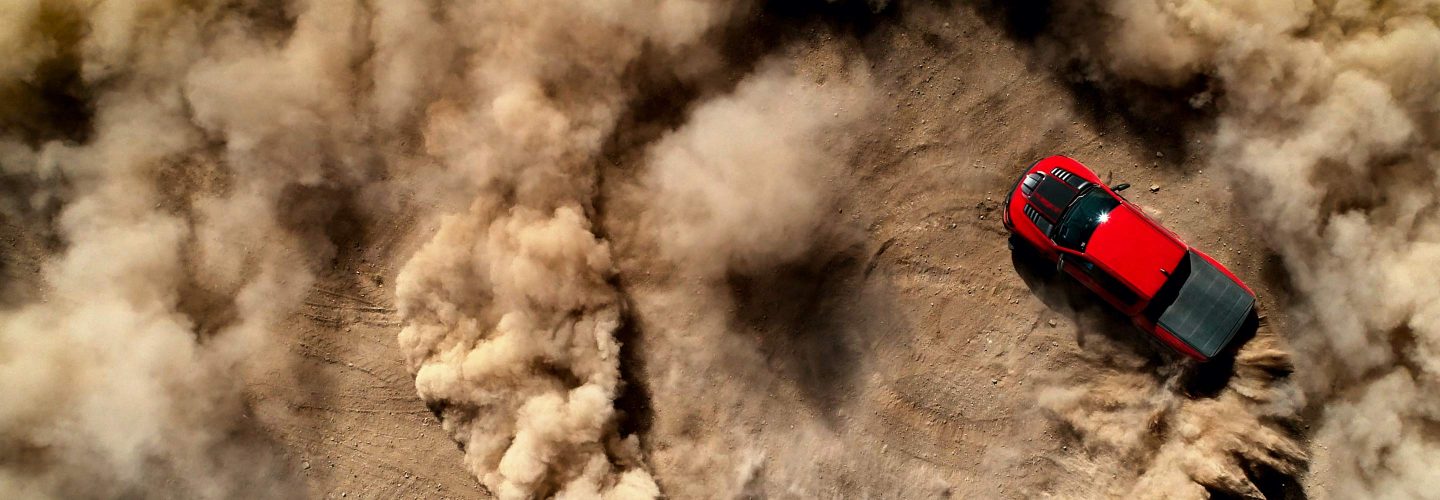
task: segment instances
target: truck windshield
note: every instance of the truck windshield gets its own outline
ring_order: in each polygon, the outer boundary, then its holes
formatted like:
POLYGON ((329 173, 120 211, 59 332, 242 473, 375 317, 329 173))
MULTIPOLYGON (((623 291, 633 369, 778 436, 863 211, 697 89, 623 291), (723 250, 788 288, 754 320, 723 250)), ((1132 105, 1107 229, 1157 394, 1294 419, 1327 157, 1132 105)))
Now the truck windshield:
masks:
POLYGON ((1111 211, 1120 203, 1102 189, 1092 188, 1082 194, 1063 214, 1053 236, 1056 243, 1070 249, 1083 252, 1091 236, 1098 226, 1107 220, 1111 211))

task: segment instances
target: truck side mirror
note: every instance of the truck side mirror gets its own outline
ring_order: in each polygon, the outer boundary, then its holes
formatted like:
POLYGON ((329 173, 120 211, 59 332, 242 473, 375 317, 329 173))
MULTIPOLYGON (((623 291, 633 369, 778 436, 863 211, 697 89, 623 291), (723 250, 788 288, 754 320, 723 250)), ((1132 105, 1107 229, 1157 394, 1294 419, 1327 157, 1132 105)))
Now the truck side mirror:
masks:
POLYGON ((1112 190, 1116 192, 1122 191, 1130 187, 1130 183, 1121 183, 1111 187, 1112 190))

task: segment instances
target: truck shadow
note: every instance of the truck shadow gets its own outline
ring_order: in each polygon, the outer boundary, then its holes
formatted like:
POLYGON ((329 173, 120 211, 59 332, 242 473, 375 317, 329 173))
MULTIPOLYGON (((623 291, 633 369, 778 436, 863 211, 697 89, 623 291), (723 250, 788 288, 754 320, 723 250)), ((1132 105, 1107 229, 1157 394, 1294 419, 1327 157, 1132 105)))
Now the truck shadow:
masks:
MULTIPOLYGON (((1152 369, 1160 366, 1182 362, 1182 357, 1172 352, 1132 326, 1129 319, 1069 276, 1057 271, 1054 262, 1047 259, 1030 247, 1019 245, 1011 253, 1012 266, 1034 295, 1042 301, 1052 312, 1072 318, 1082 328, 1077 328, 1075 339, 1082 349, 1089 352, 1096 342, 1105 342, 1127 357, 1138 357, 1144 361, 1143 367, 1152 369)), ((1097 351, 1106 362, 1113 361, 1107 353, 1097 351)))

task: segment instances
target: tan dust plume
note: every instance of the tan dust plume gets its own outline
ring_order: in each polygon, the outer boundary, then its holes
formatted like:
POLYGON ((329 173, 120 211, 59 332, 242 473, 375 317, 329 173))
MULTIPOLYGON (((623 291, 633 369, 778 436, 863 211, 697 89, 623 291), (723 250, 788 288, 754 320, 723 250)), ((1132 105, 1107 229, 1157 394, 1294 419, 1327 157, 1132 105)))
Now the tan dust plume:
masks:
POLYGON ((849 145, 824 141, 855 121, 869 106, 869 81, 864 68, 850 68, 845 75, 825 75, 816 83, 774 61, 743 80, 732 94, 711 100, 698 107, 685 125, 650 147, 644 182, 657 244, 665 258, 679 266, 681 275, 715 280, 730 271, 748 274, 769 272, 776 266, 794 261, 811 249, 826 228, 832 213, 833 197, 848 181, 842 168, 849 145))
POLYGON ((1117 454, 1118 466, 1129 472, 1116 481, 1102 481, 1102 490, 1108 495, 1148 498, 1205 498, 1209 489, 1258 498, 1264 494, 1253 481, 1278 473, 1293 476, 1301 470, 1307 455, 1285 426, 1292 425, 1303 402, 1286 376, 1291 369, 1289 356, 1272 332, 1265 328, 1236 355, 1233 375, 1219 392, 1209 397, 1196 397, 1185 390, 1186 376, 1195 376, 1179 366, 1162 367, 1148 366, 1132 352, 1113 352, 1087 359, 1085 373, 1067 384, 1054 383, 1039 393, 1039 406, 1077 433, 1093 452, 1117 454))
POLYGON ((446 218, 435 237, 403 268, 399 284, 400 308, 407 321, 399 340, 416 377, 417 389, 464 448, 467 465, 489 490, 502 498, 556 497, 656 497, 660 491, 642 463, 636 438, 620 436, 614 402, 622 388, 616 332, 623 320, 623 303, 612 282, 614 265, 609 244, 598 237, 592 221, 604 146, 635 96, 628 70, 665 59, 679 75, 714 55, 699 45, 711 30, 730 16, 730 4, 684 0, 622 1, 576 4, 480 3, 457 9, 452 16, 491 28, 461 35, 471 52, 463 84, 474 93, 439 100, 426 107, 425 150, 452 169, 463 172, 462 181, 475 195, 469 210, 446 218))
POLYGON ((1286 334, 1296 351, 1297 374, 1312 404, 1321 406, 1312 470, 1325 475, 1335 498, 1411 498, 1433 494, 1440 451, 1432 432, 1440 416, 1434 394, 1440 391, 1440 242, 1440 91, 1440 15, 1431 2, 1260 2, 1181 0, 1114 0, 1066 8, 1105 16, 1096 35, 1070 35, 1096 75, 1164 87, 1177 86, 1203 75, 1218 94, 1214 165, 1232 176, 1240 198, 1261 223, 1266 240, 1282 257, 1299 300, 1296 325, 1286 334))
MULTIPOLYGON (((660 492, 642 460, 636 436, 621 436, 614 402, 622 388, 617 331, 628 312, 614 282, 616 258, 591 221, 601 144, 629 96, 616 73, 632 62, 607 53, 570 62, 587 65, 604 79, 553 81, 532 69, 507 68, 521 76, 510 87, 498 86, 494 100, 473 102, 469 110, 432 106, 427 149, 471 155, 470 143, 488 145, 489 156, 476 166, 468 155, 452 161, 482 170, 480 194, 469 211, 445 218, 436 237, 407 264, 400 281, 401 309, 410 321, 399 338, 416 372, 417 389, 465 448, 468 467, 498 496, 655 496, 660 492), (528 90, 543 86, 574 94, 576 101, 556 101, 528 90)), ((865 86, 851 81, 815 82, 777 63, 765 63, 727 94, 699 103, 679 128, 659 139, 643 157, 645 172, 618 209, 641 211, 643 216, 615 215, 615 224, 658 247, 660 261, 707 280, 733 266, 752 272, 798 257, 823 224, 829 182, 834 182, 840 146, 826 151, 823 136, 852 121, 864 108, 865 86)), ((541 47, 586 25, 588 17, 559 13, 551 22, 511 36, 541 38, 527 47, 541 47)), ((657 35, 640 29, 604 43, 641 43, 657 35)), ((702 456, 709 464, 727 464, 743 457, 702 456)), ((691 476, 678 490, 697 492, 687 487, 706 483, 691 476)), ((647 330, 646 335, 679 335, 683 332, 647 330)), ((517 59, 494 56, 484 60, 511 61, 517 59)), ((713 344, 700 351, 725 350, 713 344)), ((674 356, 683 365, 689 356, 674 356)))
POLYGON ((337 253, 326 226, 338 213, 365 210, 356 199, 375 178, 377 152, 399 143, 390 133, 370 128, 369 109, 405 109, 381 82, 372 97, 357 90, 369 78, 363 66, 369 12, 355 4, 331 2, 260 5, 255 2, 86 2, 22 1, 0 2, 0 41, 8 55, 0 72, 0 169, 14 187, 2 216, 34 239, 54 235, 30 294, 0 305, 0 496, 9 498, 149 496, 195 498, 246 496, 285 497, 299 493, 282 460, 258 435, 242 387, 250 376, 281 376, 266 352, 271 329, 308 293, 315 272, 337 253))
MULTIPOLYGON (((823 424, 754 404, 760 394, 794 382, 752 341, 755 335, 801 336, 795 331, 759 331, 734 318, 738 305, 728 282, 736 276, 765 279, 789 266, 827 260, 845 228, 836 214, 836 196, 855 182, 846 175, 857 123, 872 108, 870 74, 862 64, 847 64, 841 54, 825 53, 820 68, 799 69, 786 57, 764 62, 727 94, 706 101, 690 112, 685 124, 656 141, 646 150, 644 172, 620 203, 634 204, 642 214, 627 229, 624 220, 617 223, 632 251, 622 257, 629 274, 644 277, 626 287, 646 336, 666 338, 647 347, 647 385, 653 387, 655 414, 652 466, 665 477, 685 478, 666 486, 666 494, 679 497, 755 498, 778 492, 817 494, 838 480, 830 474, 855 457, 823 424), (787 429, 803 447, 787 447, 758 442, 754 430, 766 423, 787 429), (690 429, 697 425, 718 431, 697 433, 690 429)), ((823 363, 843 363, 840 359, 826 358, 823 363)))
MULTIPOLYGON (((43 272, 22 286, 5 285, 0 320, 0 372, 5 381, 0 422, 0 491, 15 496, 284 496, 296 493, 280 459, 257 438, 244 389, 246 376, 285 377, 266 355, 272 330, 355 238, 336 219, 444 216, 433 239, 404 267, 397 294, 406 325, 399 337, 419 392, 465 449, 466 465, 497 496, 653 497, 658 494, 633 437, 621 436, 615 400, 623 387, 616 330, 626 321, 625 301, 614 284, 615 258, 596 224, 599 172, 628 151, 616 132, 649 77, 710 93, 729 84, 693 82, 719 73, 738 79, 714 43, 727 24, 750 14, 747 2, 613 0, 570 4, 523 2, 83 2, 13 0, 0 3, 0 42, 10 55, 0 65, 0 173, 6 176, 5 222, 24 225, 29 243, 47 247, 43 272)), ((730 267, 751 271, 800 257, 824 216, 832 155, 819 153, 816 137, 856 116, 860 95, 845 82, 811 83, 771 65, 713 104, 703 105, 649 154, 642 190, 654 190, 654 204, 678 214, 641 229, 665 233, 664 257, 708 276, 730 267)))

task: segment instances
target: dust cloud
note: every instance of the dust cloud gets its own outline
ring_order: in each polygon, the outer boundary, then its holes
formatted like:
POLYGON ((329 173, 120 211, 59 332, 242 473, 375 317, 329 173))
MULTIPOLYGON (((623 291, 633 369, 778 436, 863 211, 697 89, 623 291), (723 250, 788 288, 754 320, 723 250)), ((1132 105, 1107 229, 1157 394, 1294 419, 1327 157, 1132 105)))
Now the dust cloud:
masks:
POLYGON ((620 437, 614 402, 622 388, 617 330, 623 324, 623 302, 612 282, 614 267, 609 244, 598 237, 592 222, 603 149, 633 96, 627 72, 638 66, 697 53, 706 33, 728 17, 729 4, 680 0, 568 5, 517 2, 473 4, 454 17, 495 29, 455 33, 472 52, 462 85, 472 92, 429 103, 423 139, 426 151, 463 175, 460 182, 474 192, 470 209, 444 219, 436 236, 400 271, 398 295, 406 324, 399 343, 416 375, 417 390, 464 449, 466 465, 499 498, 572 497, 654 498, 660 491, 641 461, 636 439, 620 437))
POLYGON ((773 60, 739 83, 733 93, 703 103, 680 129, 656 142, 649 150, 644 186, 650 198, 647 222, 657 228, 654 240, 667 260, 677 264, 680 273, 693 278, 718 279, 730 272, 755 275, 801 258, 822 236, 833 207, 832 197, 848 182, 841 167, 849 147, 836 132, 854 123, 868 108, 871 90, 864 67, 843 68, 841 75, 801 75, 773 60))
POLYGON ((1082 438, 1082 442, 1096 453, 1115 454, 1120 464, 1138 473, 1101 486, 1107 495, 1147 498, 1205 498, 1212 489, 1257 499, 1275 494, 1268 482, 1300 474, 1309 455, 1290 429, 1296 424, 1304 399, 1288 376, 1293 369, 1289 353, 1275 334, 1265 327, 1236 354, 1229 382, 1212 395, 1197 391, 1196 368, 1182 365, 1154 366, 1138 353, 1121 348, 1098 348, 1085 359, 1083 375, 1051 383, 1038 394, 1040 407, 1082 438))
MULTIPOLYGON (((729 93, 701 103, 682 126, 655 141, 644 154, 644 170, 620 201, 642 214, 629 225, 618 223, 617 237, 629 250, 622 264, 637 281, 626 285, 638 322, 649 337, 664 337, 664 342, 648 342, 645 382, 655 395, 651 450, 653 467, 667 477, 684 479, 667 485, 666 493, 672 496, 746 498, 765 495, 767 491, 821 491, 827 483, 821 476, 855 458, 818 420, 792 417, 752 403, 786 384, 784 377, 842 379, 846 358, 832 352, 812 353, 821 368, 806 365, 806 353, 782 356, 795 366, 780 372, 753 338, 768 335, 773 343, 803 344, 805 333, 787 323, 778 332, 738 317, 752 296, 783 296, 785 301, 806 301, 787 292, 812 286, 809 280, 775 278, 793 267, 809 268, 825 262, 845 241, 844 223, 837 223, 835 198, 854 182, 844 173, 862 117, 875 105, 869 70, 839 53, 820 51, 821 69, 798 70, 782 58, 764 62, 729 93), (806 442, 803 448, 762 443, 756 433, 768 423, 778 428, 788 422, 790 438, 806 442), (734 283, 749 280, 782 289, 735 296, 734 283), (696 425, 714 431, 695 434, 696 425)), ((844 335, 817 325, 814 335, 834 339, 844 335)), ((775 320, 795 313, 782 307, 769 309, 775 320)))
MULTIPOLYGON (((731 386, 696 408, 656 408, 665 435, 686 436, 683 421, 703 413, 734 432, 650 450, 624 427, 623 331, 641 322, 649 335, 676 335, 647 384, 703 390, 686 368, 738 363, 768 374, 759 356, 732 335, 730 279, 763 276, 813 256, 843 182, 844 133, 865 115, 871 87, 863 67, 838 56, 828 74, 810 74, 752 54, 737 62, 727 42, 757 17, 753 3, 683 0, 579 2, 83 1, 0 1, 0 215, 47 255, 34 275, 0 289, 0 497, 283 497, 299 495, 285 458, 256 430, 246 380, 291 376, 269 356, 276 324, 302 302, 315 279, 344 253, 347 222, 413 214, 433 236, 402 269, 396 294, 405 325, 398 339, 420 395, 463 449, 465 465, 494 495, 639 498, 710 492, 755 493, 765 485, 816 481, 795 449, 769 456, 747 446, 744 425, 764 416, 722 413, 751 389, 731 386), (679 91, 678 116, 653 116, 643 103, 655 86, 679 91), (660 485, 650 472, 658 467, 684 478, 715 470, 723 483, 660 485), (623 287, 617 275, 628 266, 654 266, 653 281, 623 287), (602 199, 602 182, 621 182, 620 200, 602 199), (610 232, 626 233, 628 254, 617 251, 610 232)), ((1440 36, 1434 8, 1418 0, 1381 3, 1103 0, 1056 6, 1056 17, 1104 15, 1100 30, 1053 33, 1094 78, 1181 89, 1202 80, 1218 112, 1212 162, 1229 176, 1287 267, 1299 303, 1286 342, 1265 329, 1238 354, 1230 382, 1210 397, 1188 397, 1186 372, 1140 373, 1125 353, 1100 356, 1084 380, 1042 392, 1040 405, 1092 445, 1143 466, 1133 490, 1202 494, 1209 488, 1254 495, 1264 468, 1290 476, 1324 468, 1336 497, 1421 497, 1435 488, 1440 357, 1440 213, 1436 193, 1440 36), (1322 405, 1309 454, 1290 430, 1302 410, 1322 405)), ((842 462, 847 450, 821 446, 824 460, 842 462)))
POLYGON ((276 323, 303 301, 316 277, 342 255, 357 223, 409 213, 435 231, 399 274, 397 298, 405 325, 398 338, 420 394, 465 452, 465 464, 497 497, 650 498, 660 495, 633 435, 623 435, 615 401, 625 389, 617 331, 628 321, 627 301, 615 281, 616 258, 597 220, 601 170, 618 168, 614 158, 643 156, 636 220, 666 243, 657 252, 677 266, 712 277, 731 266, 748 270, 798 258, 824 210, 833 157, 817 139, 855 119, 868 90, 862 79, 829 81, 724 52, 726 31, 756 15, 749 2, 615 0, 561 5, 530 2, 155 2, 120 3, 13 1, 0 4, 0 42, 10 55, 0 65, 0 170, 6 178, 5 220, 25 224, 49 256, 28 287, 7 285, 0 321, 0 374, 5 382, 0 415, 0 494, 17 497, 134 495, 215 498, 244 494, 277 497, 299 494, 282 457, 254 428, 245 380, 290 376, 267 355, 276 323), (616 127, 634 121, 644 87, 667 84, 692 93, 696 104, 678 124, 658 119, 649 136, 621 137, 616 127))
MULTIPOLYGON (((1437 446, 1433 430, 1440 417, 1433 395, 1440 387, 1440 320, 1440 189, 1440 123, 1435 117, 1440 100, 1440 28, 1434 6, 1427 2, 1268 2, 1118 0, 1062 4, 1055 10, 1058 51, 1077 56, 1093 79, 1183 89, 1199 80, 1210 89, 1193 102, 1204 107, 1212 94, 1218 111, 1211 163, 1231 177, 1239 198, 1258 221, 1268 244, 1282 257, 1298 302, 1288 339, 1294 349, 1297 378, 1310 405, 1321 405, 1311 470, 1324 475, 1335 498, 1401 498, 1430 496, 1436 486, 1437 446), (1098 14, 1101 28, 1082 34, 1073 27, 1093 26, 1098 14)), ((1233 444, 1238 455, 1271 439, 1233 444)))
MULTIPOLYGON (((593 194, 582 190, 559 200, 539 199, 540 207, 559 204, 551 213, 522 204, 505 205, 501 196, 480 196, 469 212, 445 219, 437 236, 404 268, 400 284, 401 308, 410 321, 400 340, 417 372, 417 387, 464 446, 469 467, 500 497, 603 495, 655 497, 658 488, 641 461, 636 436, 620 436, 614 402, 623 386, 616 333, 626 312, 613 280, 616 265, 609 244, 599 239, 584 207, 594 206, 593 194)), ((865 88, 845 81, 818 86, 775 63, 743 79, 732 92, 701 103, 681 127, 657 141, 646 156, 643 191, 636 185, 638 201, 657 217, 639 228, 658 237, 665 261, 708 277, 740 262, 751 267, 795 258, 808 240, 806 230, 817 226, 824 195, 814 186, 834 165, 834 156, 819 149, 818 137, 853 120, 865 88)), ((594 144, 577 144, 571 168, 596 169, 594 144)), ((560 158, 540 158, 534 176, 563 165, 560 158)), ((618 89, 594 88, 599 99, 618 89)), ((573 134, 549 138, 556 144, 573 134)))
POLYGON ((225 497, 243 489, 257 495, 283 497, 294 491, 282 461, 246 421, 250 403, 241 391, 245 378, 278 369, 264 361, 270 329, 308 290, 314 271, 336 253, 325 233, 326 222, 347 207, 346 196, 369 182, 367 143, 377 139, 356 119, 353 28, 360 14, 353 6, 324 3, 296 6, 293 19, 256 18, 237 6, 165 2, 19 2, 4 2, 0 33, 8 56, 0 73, 1 162, 8 187, 5 218, 54 237, 41 243, 53 253, 34 277, 36 293, 2 304, 0 324, 0 496, 16 498, 118 496, 225 497))
MULTIPOLYGON (((473 87, 485 92, 464 102, 432 103, 425 148, 457 168, 469 169, 477 195, 468 211, 445 218, 436 236, 403 268, 398 291, 407 325, 399 339, 416 374, 417 389, 465 449, 467 465, 488 488, 502 498, 590 496, 655 497, 660 492, 641 457, 637 436, 622 436, 615 401, 624 389, 617 332, 627 320, 626 301, 615 284, 616 258, 594 222, 599 201, 596 184, 607 162, 604 142, 637 96, 627 70, 666 61, 682 80, 716 71, 694 65, 718 57, 707 38, 735 15, 720 3, 665 2, 659 11, 668 17, 654 19, 649 6, 637 1, 605 7, 636 9, 636 16, 555 6, 554 11, 500 9, 479 14, 516 30, 486 35, 513 41, 476 55, 473 87)), ((644 178, 630 188, 633 203, 610 204, 608 209, 644 212, 609 217, 643 222, 629 229, 658 235, 659 252, 678 266, 711 276, 734 264, 793 259, 803 248, 825 202, 813 184, 823 180, 835 157, 820 150, 815 138, 852 120, 866 87, 843 80, 817 86, 777 63, 765 63, 729 90, 703 97, 678 127, 639 155, 644 178)))

